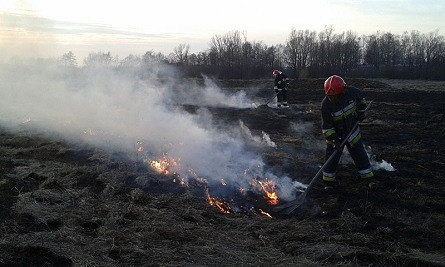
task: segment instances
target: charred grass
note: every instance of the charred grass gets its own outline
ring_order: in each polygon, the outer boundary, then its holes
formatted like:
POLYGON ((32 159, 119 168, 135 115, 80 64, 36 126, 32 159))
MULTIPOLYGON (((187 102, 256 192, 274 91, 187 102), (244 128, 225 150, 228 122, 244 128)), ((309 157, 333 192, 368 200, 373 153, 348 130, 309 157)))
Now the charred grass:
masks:
MULTIPOLYGON (((256 214, 237 213, 224 215, 217 208, 210 206, 203 195, 171 184, 162 176, 130 159, 112 156, 98 149, 40 134, 27 125, 14 133, 0 127, 0 265, 5 266, 264 266, 268 265, 289 266, 444 266, 445 215, 444 145, 443 141, 445 88, 442 82, 432 89, 403 91, 409 83, 405 81, 402 88, 382 81, 354 80, 350 82, 364 88, 369 99, 374 101, 368 120, 362 127, 365 143, 371 146, 376 161, 387 160, 397 169, 393 172, 376 170, 377 187, 372 190, 356 176, 354 164, 345 163, 340 166, 338 184, 333 191, 327 192, 318 187, 310 193, 304 205, 289 216, 271 213, 273 218, 256 214), (136 183, 142 176, 144 184, 136 183)), ((292 110, 285 119, 280 119, 266 107, 223 112, 219 109, 211 110, 219 121, 230 122, 241 119, 255 134, 262 130, 268 133, 278 147, 259 151, 269 164, 300 181, 307 183, 317 171, 323 159, 323 148, 319 130, 319 110, 321 80, 301 80, 293 83, 290 93, 292 110), (312 123, 312 128, 305 132, 291 130, 291 123, 304 123, 312 123)), ((256 93, 266 99, 272 93, 264 88, 256 93)), ((240 86, 233 80, 220 84, 233 88, 240 86)), ((193 107, 187 107, 188 112, 194 112, 193 107)))

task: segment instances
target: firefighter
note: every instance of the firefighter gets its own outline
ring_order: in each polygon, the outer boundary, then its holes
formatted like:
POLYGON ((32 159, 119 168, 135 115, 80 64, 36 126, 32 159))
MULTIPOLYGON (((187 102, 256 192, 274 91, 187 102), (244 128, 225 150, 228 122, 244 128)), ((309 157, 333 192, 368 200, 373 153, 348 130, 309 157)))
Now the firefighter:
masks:
POLYGON ((328 186, 335 181, 337 166, 344 148, 339 146, 343 140, 351 131, 353 132, 347 140, 345 144, 358 170, 360 177, 366 180, 370 188, 376 184, 369 179, 374 176, 369 159, 363 145, 360 130, 357 122, 362 122, 365 118, 365 112, 367 104, 364 94, 360 89, 350 86, 346 86, 345 82, 340 76, 332 75, 325 81, 324 86, 325 96, 321 104, 322 122, 322 131, 327 143, 325 158, 326 161, 337 148, 338 152, 326 166, 323 172, 323 180, 328 186))
POLYGON ((290 82, 287 76, 280 71, 279 70, 275 70, 274 69, 273 74, 275 78, 274 83, 274 89, 276 93, 277 99, 277 107, 280 108, 281 106, 286 107, 288 107, 287 98, 287 94, 286 90, 290 82))

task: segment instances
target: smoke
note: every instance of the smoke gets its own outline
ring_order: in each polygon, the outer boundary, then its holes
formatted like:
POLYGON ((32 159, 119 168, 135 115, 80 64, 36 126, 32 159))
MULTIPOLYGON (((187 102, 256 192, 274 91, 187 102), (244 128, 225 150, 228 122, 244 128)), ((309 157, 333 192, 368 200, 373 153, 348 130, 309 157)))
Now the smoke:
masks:
POLYGON ((246 95, 245 91, 237 91, 230 95, 228 95, 222 91, 220 87, 211 79, 203 74, 204 85, 202 86, 198 85, 196 80, 191 80, 187 83, 176 84, 170 88, 173 90, 163 91, 164 102, 173 105, 194 105, 202 107, 223 107, 246 108, 255 108, 256 104, 251 101, 246 95))
POLYGON ((386 171, 393 171, 397 170, 392 166, 392 164, 387 162, 384 160, 382 160, 382 162, 371 161, 372 168, 373 170, 377 170, 382 169, 386 171))
POLYGON ((374 170, 382 170, 391 172, 396 170, 392 165, 392 164, 387 162, 386 160, 382 159, 381 163, 377 161, 375 156, 372 151, 371 146, 367 146, 366 149, 367 154, 370 159, 371 167, 374 170))
MULTIPOLYGON (((212 118, 208 113, 202 112, 198 115, 193 115, 174 105, 174 103, 191 103, 202 106, 248 107, 249 100, 241 93, 227 96, 207 78, 203 87, 192 83, 178 83, 173 70, 158 66, 152 66, 148 73, 164 75, 141 75, 141 71, 125 70, 103 65, 89 66, 81 68, 66 68, 51 61, 39 60, 0 65, 0 124, 15 130, 25 124, 36 128, 42 132, 58 134, 71 141, 82 141, 101 148, 135 155, 135 144, 143 148, 142 154, 146 162, 161 159, 164 154, 176 160, 179 164, 174 171, 181 177, 200 177, 217 181, 222 180, 245 188, 254 177, 262 177, 274 181, 278 188, 280 196, 284 199, 293 197, 296 184, 288 177, 279 177, 270 172, 260 155, 247 150, 243 140, 212 126, 212 118), (169 76, 164 73, 174 74, 169 76)), ((268 146, 275 146, 266 133, 261 137, 255 137, 245 128, 252 138, 268 146)))
POLYGON ((310 133, 312 132, 314 127, 313 123, 309 122, 306 122, 300 121, 298 122, 291 122, 290 127, 296 136, 304 138, 310 138, 312 134, 310 133))
POLYGON ((251 133, 250 129, 246 126, 244 124, 242 121, 239 121, 240 127, 243 134, 244 135, 250 140, 254 141, 253 142, 258 144, 276 148, 277 146, 270 138, 268 134, 263 131, 261 131, 262 135, 261 137, 259 136, 255 136, 251 133))

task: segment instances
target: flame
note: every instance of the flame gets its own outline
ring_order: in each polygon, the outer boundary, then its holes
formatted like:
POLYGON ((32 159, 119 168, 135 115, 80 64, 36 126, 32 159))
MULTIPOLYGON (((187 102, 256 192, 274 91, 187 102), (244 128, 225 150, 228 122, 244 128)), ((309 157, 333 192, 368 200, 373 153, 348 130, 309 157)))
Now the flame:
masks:
POLYGON ((268 213, 264 211, 261 209, 259 209, 259 212, 264 215, 270 218, 272 218, 272 216, 268 213))
MULTIPOLYGON (((180 178, 180 180, 178 176, 179 181, 178 182, 179 185, 187 187, 189 186, 188 183, 183 179, 185 178, 180 178)), ((177 179, 175 177, 172 181, 173 183, 177 183, 177 179)))
POLYGON ((168 161, 163 161, 164 160, 160 161, 153 161, 150 163, 151 167, 158 171, 159 172, 168 175, 170 173, 167 169, 170 164, 168 161))
POLYGON ((264 182, 254 179, 253 182, 255 181, 256 182, 261 186, 261 190, 264 192, 269 204, 274 205, 278 204, 278 194, 277 194, 275 185, 272 181, 268 180, 267 180, 264 182))
MULTIPOLYGON (((218 208, 224 214, 236 213, 240 211, 247 211, 252 214, 260 214, 272 218, 270 214, 260 209, 256 210, 254 207, 249 205, 245 207, 242 206, 238 207, 233 200, 222 200, 216 197, 210 196, 209 189, 209 181, 205 178, 199 177, 197 173, 192 169, 188 169, 185 177, 180 177, 180 175, 172 171, 180 166, 177 161, 170 157, 164 154, 161 160, 156 161, 156 160, 151 161, 150 166, 158 172, 167 175, 174 175, 172 182, 181 186, 192 187, 200 187, 205 188, 206 196, 207 200, 210 205, 218 208)), ((263 194, 264 197, 269 205, 277 205, 279 200, 275 184, 273 181, 266 179, 265 181, 261 181, 257 178, 252 178, 249 188, 242 187, 238 187, 239 193, 243 194, 248 190, 253 189, 258 193, 263 194)), ((227 182, 223 179, 221 179, 221 185, 224 187, 228 186, 227 182)), ((249 169, 245 169, 244 173, 246 176, 249 172, 249 169)), ((142 147, 141 142, 136 143, 142 147)))
POLYGON ((211 206, 215 206, 223 213, 227 214, 232 213, 232 210, 229 203, 219 201, 217 198, 211 197, 207 187, 206 192, 207 198, 211 206))
POLYGON ((171 173, 168 169, 169 167, 178 165, 176 161, 172 158, 167 158, 166 154, 165 156, 164 154, 163 157, 160 161, 154 161, 156 160, 151 161, 150 166, 157 171, 166 175, 173 174, 175 174, 175 172, 173 172, 171 173))

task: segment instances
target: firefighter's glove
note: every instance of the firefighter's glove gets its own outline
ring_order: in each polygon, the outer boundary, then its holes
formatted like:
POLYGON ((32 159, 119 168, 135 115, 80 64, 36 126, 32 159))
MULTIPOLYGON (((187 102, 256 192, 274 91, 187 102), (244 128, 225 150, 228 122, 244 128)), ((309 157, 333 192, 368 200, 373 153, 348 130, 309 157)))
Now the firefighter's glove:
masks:
POLYGON ((334 143, 334 147, 336 150, 340 150, 341 149, 341 145, 342 141, 339 137, 338 139, 336 139, 334 143))
POLYGON ((338 137, 337 133, 334 133, 327 138, 329 144, 333 146, 334 146, 335 149, 339 149, 342 141, 340 137, 338 137))
POLYGON ((339 138, 336 132, 333 133, 327 137, 325 138, 330 142, 335 143, 339 138))
POLYGON ((366 117, 367 116, 363 113, 358 113, 358 117, 357 118, 360 123, 363 122, 366 117))

